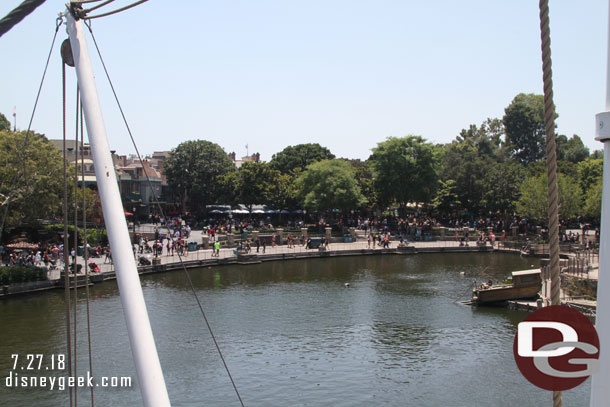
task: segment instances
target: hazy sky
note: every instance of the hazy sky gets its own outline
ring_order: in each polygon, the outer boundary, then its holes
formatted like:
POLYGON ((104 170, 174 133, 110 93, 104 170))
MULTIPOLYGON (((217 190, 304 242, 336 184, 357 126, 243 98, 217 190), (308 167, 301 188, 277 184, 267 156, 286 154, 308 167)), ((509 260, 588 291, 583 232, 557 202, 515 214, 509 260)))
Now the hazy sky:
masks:
MULTIPOLYGON (((442 1, 380 0, 278 0, 172 1, 152 0, 124 13, 92 21, 93 30, 141 153, 172 149, 184 140, 203 139, 215 142, 231 153, 260 152, 264 161, 287 146, 313 141, 328 147, 336 156, 366 159, 375 145, 390 136, 418 134, 433 142, 449 142, 470 124, 479 124, 489 117, 502 117, 505 108, 519 92, 542 94, 538 1, 531 0, 491 1, 485 0, 442 1)), ((557 108, 559 134, 579 134, 589 149, 601 149, 601 144, 594 141, 594 116, 605 107, 608 2, 600 0, 570 1, 550 1, 555 101, 557 108)), ((55 27, 56 13, 63 11, 65 0, 50 0, 0 39, 0 111, 12 120, 12 107, 17 106, 17 128, 26 129, 55 27)), ((58 47, 67 34, 61 27, 32 128, 50 138, 61 138, 61 62, 58 47)), ((121 154, 134 152, 91 42, 88 38, 111 147, 121 154)), ((69 67, 69 129, 74 127, 75 74, 69 67)), ((5 15, 23 0, 6 0, 0 3, 0 17, 5 15)), ((134 0, 118 0, 103 9, 108 11, 134 0)))

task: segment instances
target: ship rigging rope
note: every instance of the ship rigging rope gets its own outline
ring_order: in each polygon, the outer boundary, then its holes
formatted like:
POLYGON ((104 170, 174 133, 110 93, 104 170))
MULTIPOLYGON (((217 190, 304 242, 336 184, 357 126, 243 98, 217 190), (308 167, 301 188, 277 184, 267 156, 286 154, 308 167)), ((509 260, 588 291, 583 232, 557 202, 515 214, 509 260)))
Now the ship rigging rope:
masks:
MULTIPOLYGON (((83 230, 84 263, 85 271, 85 282, 86 304, 87 326, 88 349, 89 365, 89 371, 91 376, 94 376, 93 370, 92 353, 91 328, 90 305, 89 282, 89 257, 87 234, 87 219, 86 212, 87 208, 85 191, 86 193, 84 162, 84 154, 81 154, 81 166, 82 208, 83 230)), ((80 124, 81 146, 81 151, 84 152, 84 115, 82 103, 80 105, 80 124)), ((94 396, 94 386, 90 386, 91 403, 91 407, 95 407, 94 396)))
MULTIPOLYGON (((547 174, 548 180, 548 216, 550 247, 551 293, 551 305, 560 305, 560 281, 559 258, 559 226, 558 205, 559 197, 557 181, 557 162, 555 136, 555 106, 553 100, 552 64, 551 57, 549 11, 548 0, 539 0, 543 76, 544 96, 544 116, 546 139, 547 174)), ((562 391, 553 391, 553 407, 562 407, 562 391)))
POLYGON ((17 7, 0 20, 0 37, 11 29, 22 20, 34 11, 38 7, 43 4, 47 0, 25 0, 17 7))
MULTIPOLYGON (((72 377, 72 360, 71 337, 70 294, 68 262, 69 264, 68 249, 68 231, 67 227, 68 221, 68 214, 67 209, 68 205, 67 188, 67 178, 66 135, 66 89, 65 68, 66 64, 62 59, 62 117, 63 139, 63 184, 64 188, 63 193, 63 219, 64 225, 63 248, 64 274, 64 292, 66 312, 66 327, 67 351, 68 361, 67 361, 69 377, 72 377)), ((70 407, 73 407, 73 387, 69 387, 70 407)))
POLYGON ((120 8, 112 11, 92 16, 85 15, 89 12, 99 8, 114 1, 115 0, 108 0, 101 4, 96 6, 89 9, 82 10, 79 14, 81 19, 88 20, 103 17, 109 16, 129 9, 139 5, 148 1, 149 0, 141 0, 120 8))
POLYGON ((26 149, 28 144, 31 127, 33 121, 40 96, 46 75, 56 39, 59 29, 62 24, 62 19, 58 18, 56 21, 56 26, 54 35, 52 41, 39 87, 24 140, 17 162, 15 173, 11 185, 9 194, 4 198, 5 204, 4 212, 0 226, 0 241, 2 241, 2 237, 11 200, 16 192, 16 187, 19 177, 19 173, 20 161, 22 161, 24 169, 23 177, 26 181, 26 176, 25 167, 27 155, 26 149))
MULTIPOLYGON (((73 375, 75 378, 78 374, 77 369, 78 354, 77 349, 77 322, 78 282, 78 265, 77 261, 78 237, 78 170, 77 159, 79 151, 78 139, 79 123, 79 107, 81 103, 79 92, 79 88, 77 85, 76 94, 75 135, 74 158, 74 200, 73 204, 74 210, 74 219, 73 248, 74 256, 71 256, 73 276, 73 290, 74 294, 73 309, 74 318, 73 329, 74 343, 73 347, 74 357, 74 366, 73 375)), ((74 391, 74 405, 77 406, 78 396, 78 392, 74 391)))
MULTIPOLYGON (((203 319, 213 342, 229 378, 241 406, 244 407, 244 403, 219 345, 210 323, 207 317, 202 304, 198 296, 193 282, 180 254, 178 253, 179 260, 186 277, 191 290, 199 308, 203 319)), ((138 148, 117 95, 115 88, 111 79, 105 63, 89 22, 85 21, 85 24, 88 28, 92 38, 101 63, 118 107, 140 163, 144 170, 144 163, 138 148)), ((145 176, 149 187, 152 193, 153 200, 158 208, 162 217, 166 218, 163 210, 158 199, 147 172, 143 170, 145 176)), ((169 226, 167 226, 168 234, 175 243, 175 238, 170 232, 169 226)))

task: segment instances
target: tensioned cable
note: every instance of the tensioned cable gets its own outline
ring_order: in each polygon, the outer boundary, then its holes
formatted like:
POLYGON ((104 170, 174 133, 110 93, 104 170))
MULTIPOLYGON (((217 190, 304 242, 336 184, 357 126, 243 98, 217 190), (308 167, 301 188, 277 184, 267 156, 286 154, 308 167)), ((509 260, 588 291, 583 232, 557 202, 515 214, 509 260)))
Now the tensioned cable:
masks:
MULTIPOLYGON (((150 188, 153 195, 153 199, 163 217, 165 218, 164 212, 160 204, 147 172, 144 169, 144 163, 134 138, 127 121, 121 105, 109 74, 92 30, 90 24, 85 24, 88 28, 90 32, 101 63, 104 70, 114 96, 116 102, 137 155, 150 188)), ((181 255, 178 252, 178 258, 183 269, 192 292, 195 298, 211 337, 219 355, 236 394, 241 405, 244 406, 244 404, 219 345, 203 308, 203 306, 198 296, 189 272, 185 266, 181 255)), ((176 239, 169 232, 169 227, 167 227, 169 235, 174 243, 176 239)))
MULTIPOLYGON (((89 358, 89 371, 91 376, 93 377, 92 349, 91 332, 91 328, 89 286, 88 243, 87 234, 87 219, 86 212, 87 208, 86 201, 86 194, 84 162, 84 154, 81 154, 81 172, 82 192, 83 196, 82 203, 83 232, 84 240, 83 244, 84 248, 85 278, 86 307, 87 319, 88 354, 89 358)), ((81 152, 84 152, 84 126, 83 107, 81 102, 80 109, 80 122, 81 144, 81 152)), ((94 396, 94 386, 90 386, 91 402, 91 407, 95 407, 94 396)))
POLYGON ((34 10, 45 2, 45 0, 25 0, 17 7, 10 12, 5 17, 0 20, 0 37, 11 29, 17 24, 34 11, 34 10))
MULTIPOLYGON (((559 196, 557 178, 557 161, 555 135, 555 109, 553 98, 552 65, 551 57, 549 11, 548 0, 539 0, 539 6, 543 76, 544 98, 544 118, 546 138, 546 149, 548 188, 548 217, 549 227, 550 249, 551 291, 551 305, 561 305, 560 292, 559 247, 559 225, 558 206, 559 196)), ((553 391, 553 407, 562 407, 562 391, 553 391)))
MULTIPOLYGON (((70 294, 69 275, 68 262, 69 264, 68 247, 68 231, 67 227, 68 219, 67 206, 68 208, 67 185, 67 170, 66 147, 66 96, 65 63, 62 59, 62 112, 63 118, 62 122, 63 126, 63 184, 64 188, 63 195, 63 214, 64 226, 63 247, 64 275, 64 288, 66 311, 66 328, 68 364, 68 371, 69 377, 72 377, 72 361, 71 338, 70 294)), ((70 407, 73 405, 73 386, 69 388, 70 401, 70 407)))
MULTIPOLYGON (((79 139, 78 135, 79 129, 79 107, 81 102, 78 87, 77 85, 76 94, 75 136, 74 159, 74 169, 75 173, 74 186, 74 227, 73 246, 74 256, 71 258, 74 276, 73 284, 74 298, 73 308, 74 320, 73 328, 74 334, 74 344, 73 348, 74 356, 74 368, 73 373, 75 378, 77 375, 77 362, 78 358, 77 347, 77 322, 78 282, 78 265, 77 261, 78 251, 78 172, 78 156, 79 148, 78 143, 79 139)), ((77 390, 74 393, 74 401, 75 407, 77 406, 77 390)))
MULTIPOLYGON (((28 143, 31 127, 36 110, 46 75, 56 39, 59 29, 63 22, 61 18, 56 19, 56 27, 51 46, 46 62, 42 77, 37 94, 31 116, 25 136, 23 146, 21 150, 20 156, 17 162, 15 174, 13 178, 9 194, 6 199, 6 205, 2 220, 0 227, 0 242, 2 238, 11 198, 15 192, 15 188, 19 175, 19 161, 23 160, 25 166, 26 154, 26 148, 28 143)), ((25 180, 26 175, 25 170, 23 175, 25 180)))
POLYGON ((103 2, 102 3, 88 9, 81 11, 86 14, 87 13, 95 10, 102 7, 115 1, 116 0, 107 0, 103 2))
MULTIPOLYGON (((141 0, 136 2, 118 9, 105 13, 97 15, 91 16, 87 16, 81 17, 85 20, 88 20, 103 17, 109 16, 130 9, 147 1, 149 0, 141 0)), ((88 11, 95 9, 93 8, 89 10, 85 10, 85 12, 88 11)))

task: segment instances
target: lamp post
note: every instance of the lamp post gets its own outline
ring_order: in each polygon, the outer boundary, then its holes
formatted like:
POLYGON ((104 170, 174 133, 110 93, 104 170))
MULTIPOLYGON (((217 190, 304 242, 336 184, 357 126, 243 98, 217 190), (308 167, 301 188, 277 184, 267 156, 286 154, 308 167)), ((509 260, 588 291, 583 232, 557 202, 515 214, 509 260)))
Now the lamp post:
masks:
MULTIPOLYGON (((599 258, 596 317, 596 326, 601 347, 610 346, 610 312, 608 308, 610 302, 610 263, 607 259, 610 254, 610 24, 609 25, 608 38, 606 106, 606 111, 596 115, 596 140, 601 141, 604 146, 603 182, 600 233, 599 258)), ((600 371, 592 375, 591 396, 590 407, 596 407, 605 406, 610 398, 610 354, 609 349, 601 349, 599 359, 600 371)), ((609 8, 609 22, 610 22, 610 6, 609 8)))

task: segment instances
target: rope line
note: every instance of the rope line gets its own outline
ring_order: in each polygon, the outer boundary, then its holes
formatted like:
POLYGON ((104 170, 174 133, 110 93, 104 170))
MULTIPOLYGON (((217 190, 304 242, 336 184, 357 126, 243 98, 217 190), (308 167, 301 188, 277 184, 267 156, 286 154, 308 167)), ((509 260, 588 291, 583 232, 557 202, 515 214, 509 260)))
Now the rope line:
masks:
MULTIPOLYGON (((559 249, 559 226, 558 205, 559 197, 557 179, 557 161, 555 137, 555 106, 553 100, 553 92, 550 29, 548 0, 539 0, 542 60, 544 93, 544 116, 546 139, 547 170, 548 184, 548 213, 550 248, 551 294, 551 305, 561 305, 560 292, 559 249)), ((553 407, 562 407, 562 391, 553 391, 553 407)))
MULTIPOLYGON (((74 340, 74 344, 73 348, 74 356, 74 376, 77 377, 77 362, 78 358, 77 347, 77 322, 78 282, 78 266, 77 262, 78 236, 78 171, 77 159, 79 150, 78 144, 79 120, 79 107, 81 102, 78 87, 77 85, 76 94, 75 137, 74 158, 75 156, 74 165, 75 176, 74 179, 74 226, 73 246, 74 256, 71 258, 74 276, 73 281, 74 300, 73 304, 74 324, 73 322, 74 340)), ((78 392, 74 391, 74 405, 77 406, 77 399, 78 392)))
MULTIPOLYGON (((87 322, 88 351, 90 375, 93 376, 91 329, 90 304, 89 288, 88 243, 87 237, 86 194, 84 163, 84 154, 81 154, 81 168, 82 192, 83 196, 82 203, 83 232, 84 240, 83 246, 84 246, 85 279, 86 306, 87 322)), ((81 151, 84 152, 84 126, 83 107, 81 102, 80 109, 80 122, 81 144, 81 151)), ((91 402, 91 407, 95 407, 94 396, 94 386, 90 386, 91 402)))
POLYGON ((25 0, 17 7, 10 12, 3 18, 0 21, 0 37, 10 30, 17 24, 34 11, 34 10, 45 2, 45 0, 25 0))
MULTIPOLYGON (((141 0, 136 2, 118 9, 105 13, 97 15, 91 16, 87 16, 83 17, 83 19, 88 20, 97 18, 104 17, 119 13, 120 12, 125 11, 136 6, 148 1, 149 0, 141 0)), ((89 10, 85 10, 85 12, 93 9, 95 8, 93 8, 89 10)))
MULTIPOLYGON (((179 260, 188 282, 191 290, 194 296, 211 337, 238 399, 242 407, 245 406, 225 359, 212 328, 207 317, 202 304, 198 296, 193 282, 180 254, 178 253, 179 260)), ((133 145, 140 163, 144 170, 144 163, 128 123, 106 66, 94 35, 91 28, 90 24, 85 24, 88 28, 91 34, 96 50, 114 96, 116 102, 133 145)), ((153 196, 153 200, 158 208, 162 216, 165 218, 164 212, 160 204, 147 172, 143 171, 153 196)), ((172 242, 176 241, 170 232, 169 226, 166 226, 172 242)))
MULTIPOLYGON (((63 132, 63 179, 64 183, 63 200, 63 214, 64 228, 63 245, 64 275, 64 288, 66 312, 66 321, 67 353, 68 359, 67 363, 69 376, 72 376, 72 361, 71 338, 70 291, 67 247, 68 249, 68 232, 67 227, 68 219, 67 208, 68 204, 67 189, 67 171, 66 148, 66 91, 65 68, 66 64, 62 60, 62 112, 63 118, 62 122, 63 132)), ((71 386, 69 390, 70 403, 70 407, 73 407, 73 389, 71 386)))

